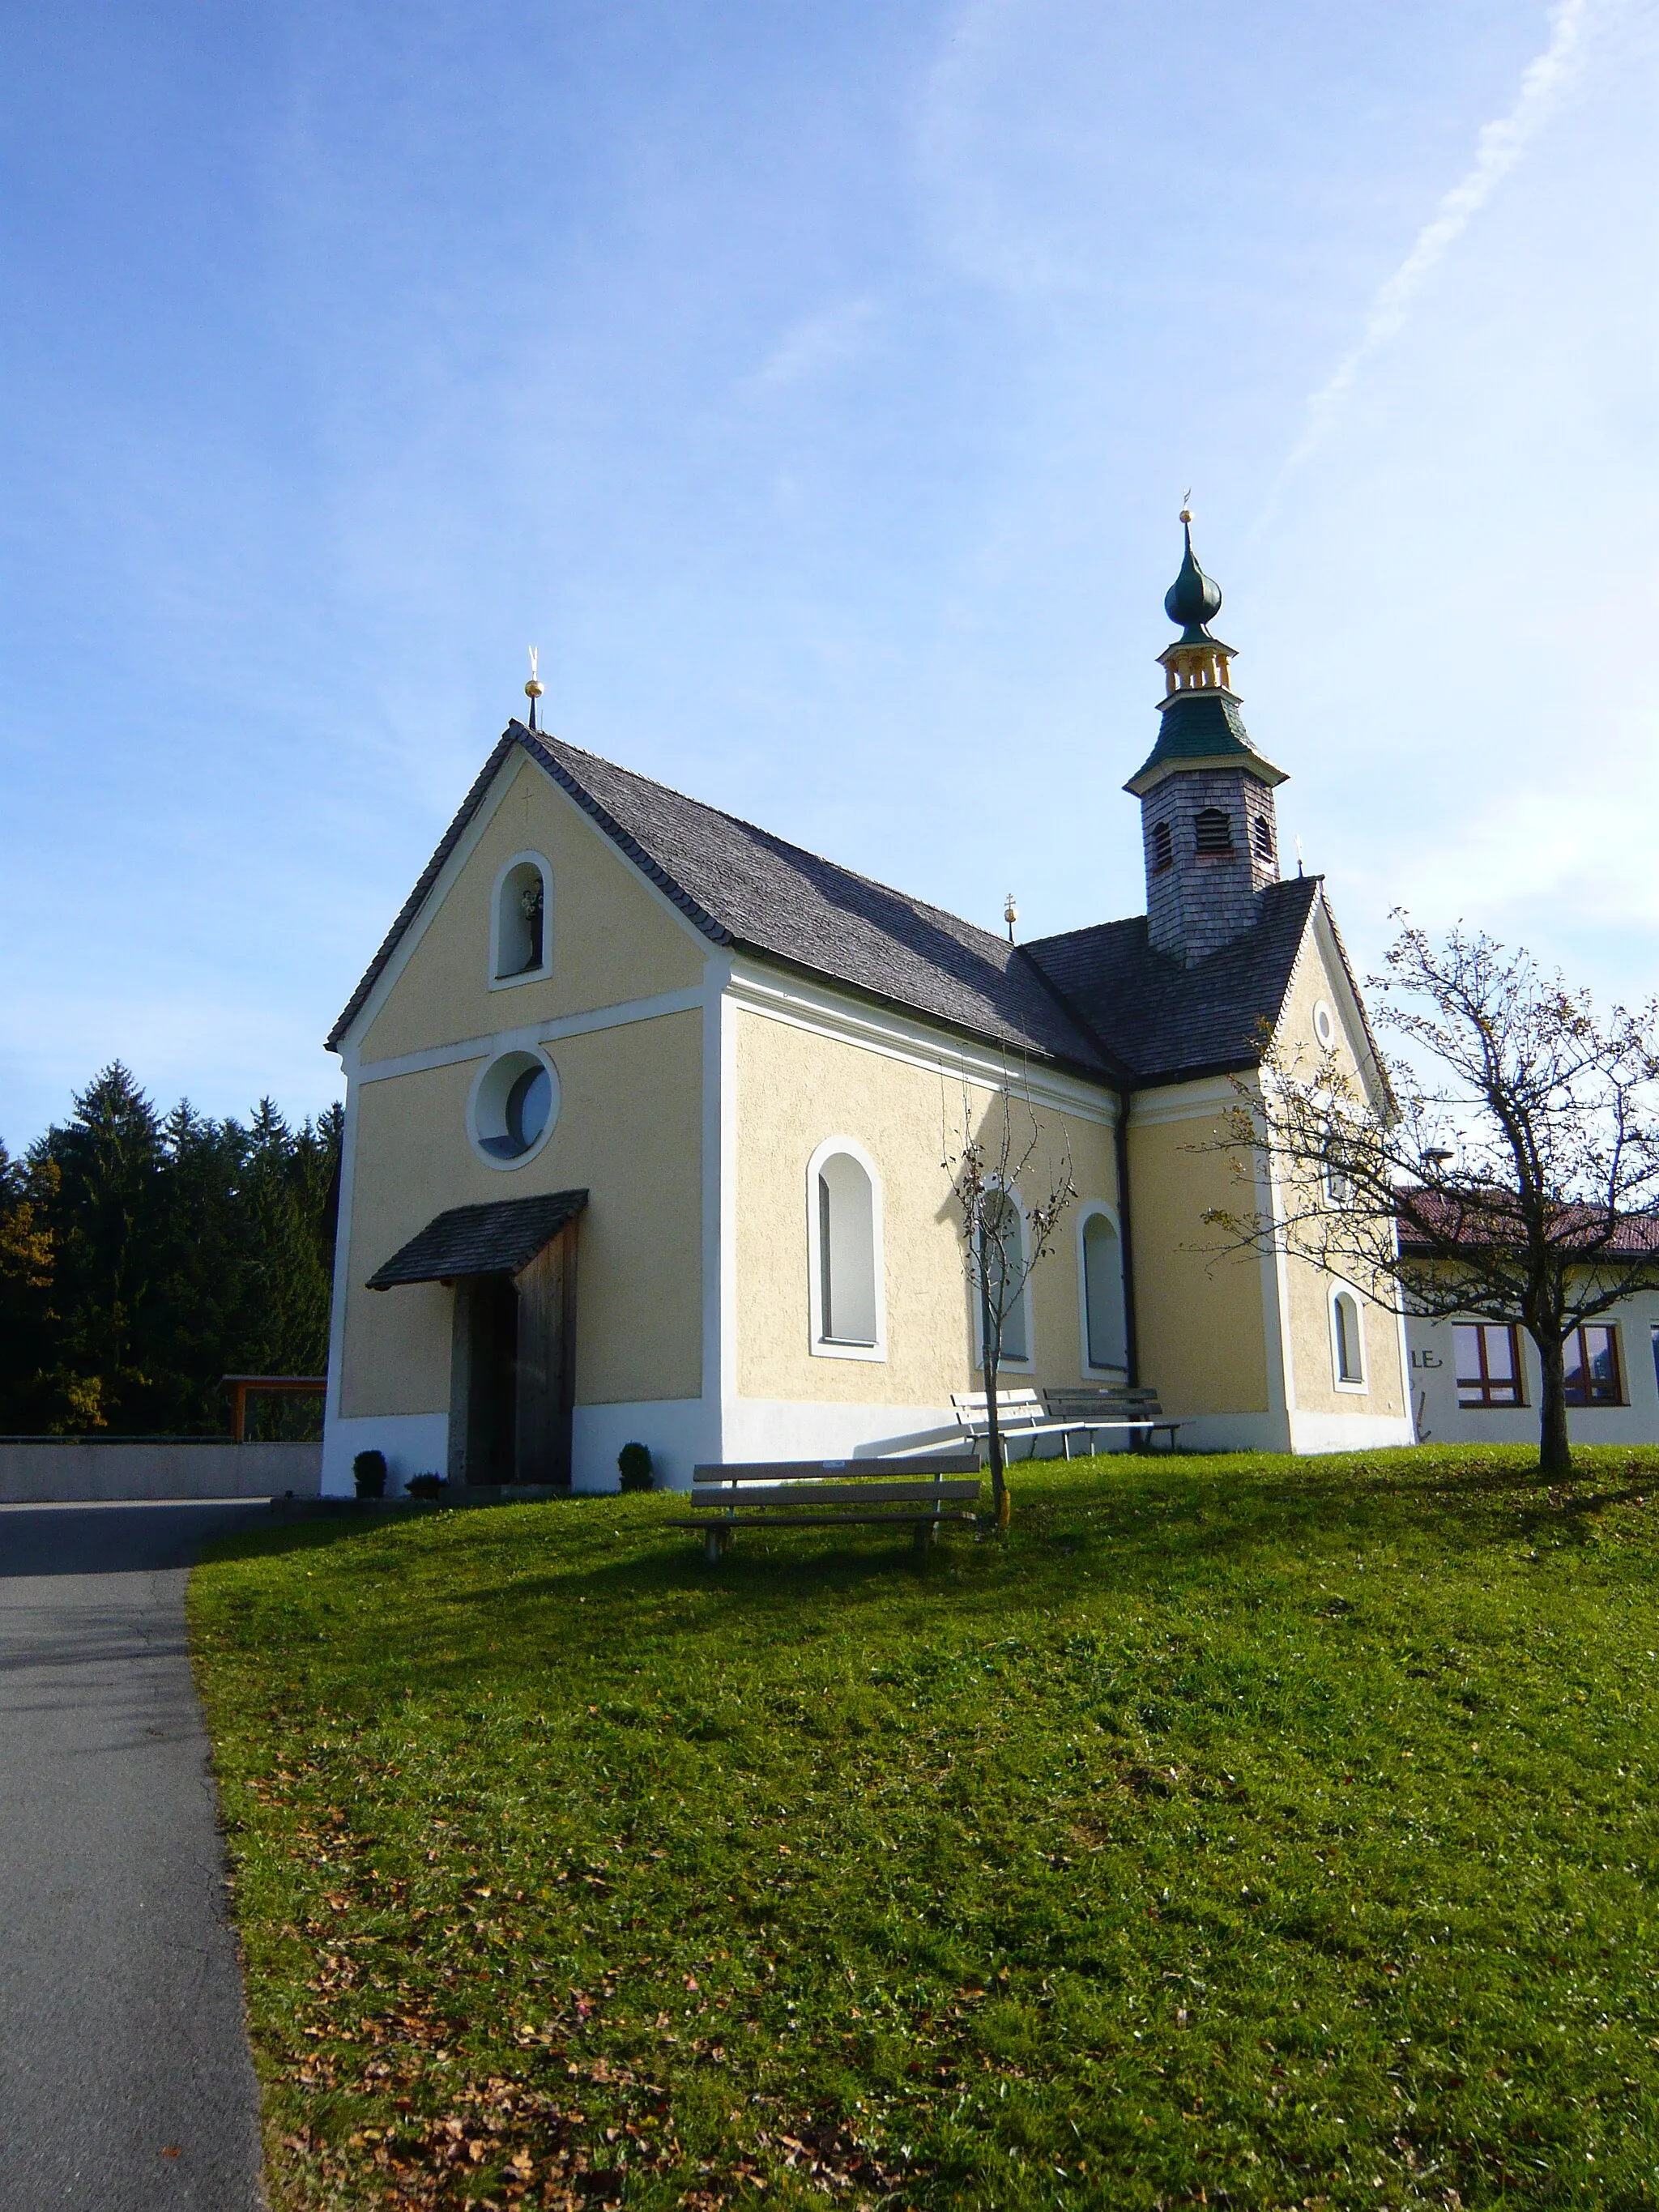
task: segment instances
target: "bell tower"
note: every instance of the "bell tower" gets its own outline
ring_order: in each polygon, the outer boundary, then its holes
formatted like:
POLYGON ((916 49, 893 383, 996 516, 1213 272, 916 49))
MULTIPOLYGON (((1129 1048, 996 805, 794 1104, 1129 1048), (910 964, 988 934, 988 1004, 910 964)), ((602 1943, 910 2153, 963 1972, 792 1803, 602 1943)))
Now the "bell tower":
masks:
POLYGON ((1212 635, 1208 625, 1221 607, 1222 592, 1200 568, 1192 549, 1190 509, 1182 509, 1185 557, 1164 603, 1170 620, 1182 626, 1181 635, 1158 657, 1167 678, 1157 744, 1124 788, 1141 801, 1150 944, 1189 967, 1246 932, 1256 919, 1256 894, 1279 876, 1274 788, 1287 778, 1255 750, 1247 734, 1231 682, 1234 649, 1212 635))

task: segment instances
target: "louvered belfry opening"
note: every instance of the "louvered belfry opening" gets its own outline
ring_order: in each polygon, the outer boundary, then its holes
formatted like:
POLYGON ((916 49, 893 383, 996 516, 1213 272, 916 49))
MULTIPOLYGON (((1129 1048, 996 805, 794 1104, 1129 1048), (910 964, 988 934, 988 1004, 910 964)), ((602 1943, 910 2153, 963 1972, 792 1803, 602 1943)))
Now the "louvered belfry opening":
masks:
POLYGON ((1207 807, 1200 811, 1194 817, 1194 848, 1199 854, 1231 853, 1233 843, 1231 819, 1224 809, 1207 807))

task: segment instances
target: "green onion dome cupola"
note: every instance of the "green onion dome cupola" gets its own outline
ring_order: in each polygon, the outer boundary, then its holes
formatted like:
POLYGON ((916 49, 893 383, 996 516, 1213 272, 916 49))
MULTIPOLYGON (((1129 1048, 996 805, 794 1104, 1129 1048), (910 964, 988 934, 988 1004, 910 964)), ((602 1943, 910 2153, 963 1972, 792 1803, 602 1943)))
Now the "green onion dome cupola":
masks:
POLYGON ((1164 598, 1165 612, 1182 634, 1157 657, 1166 673, 1158 742, 1124 788, 1141 800, 1146 846, 1150 939, 1154 945, 1192 964, 1253 925, 1255 894, 1278 878, 1277 831, 1273 792, 1287 777, 1253 747, 1231 681, 1234 648, 1213 635, 1209 626, 1223 604, 1220 588, 1203 570, 1193 550, 1190 509, 1182 508, 1183 556, 1178 574, 1164 598))

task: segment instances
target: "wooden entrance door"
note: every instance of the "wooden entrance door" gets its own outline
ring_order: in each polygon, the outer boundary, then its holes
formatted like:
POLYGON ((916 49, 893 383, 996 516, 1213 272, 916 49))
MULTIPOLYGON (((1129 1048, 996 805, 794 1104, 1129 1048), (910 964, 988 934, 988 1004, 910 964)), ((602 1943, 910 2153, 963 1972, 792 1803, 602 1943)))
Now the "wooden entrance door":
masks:
POLYGON ((572 1220, 512 1279, 517 1299, 515 1421, 516 1481, 568 1487, 571 1483, 576 1309, 576 1221, 572 1220))

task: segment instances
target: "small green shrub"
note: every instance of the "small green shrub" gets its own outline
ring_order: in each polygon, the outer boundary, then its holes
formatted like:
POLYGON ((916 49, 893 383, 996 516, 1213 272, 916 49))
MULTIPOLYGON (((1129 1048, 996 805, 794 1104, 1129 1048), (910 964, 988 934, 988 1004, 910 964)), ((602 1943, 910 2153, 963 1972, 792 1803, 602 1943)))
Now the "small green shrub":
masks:
POLYGON ((361 1499, 384 1498, 387 1479, 387 1465, 384 1452, 372 1449, 357 1453, 354 1458, 353 1469, 356 1497, 361 1499))
POLYGON ((434 1471, 415 1474, 405 1484, 405 1494, 410 1497, 436 1501, 441 1498, 446 1486, 443 1480, 434 1471))
POLYGON ((623 1492, 647 1492, 654 1488, 654 1476, 652 1455, 648 1448, 637 1441, 624 1443, 618 1455, 620 1486, 623 1492))

